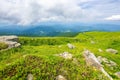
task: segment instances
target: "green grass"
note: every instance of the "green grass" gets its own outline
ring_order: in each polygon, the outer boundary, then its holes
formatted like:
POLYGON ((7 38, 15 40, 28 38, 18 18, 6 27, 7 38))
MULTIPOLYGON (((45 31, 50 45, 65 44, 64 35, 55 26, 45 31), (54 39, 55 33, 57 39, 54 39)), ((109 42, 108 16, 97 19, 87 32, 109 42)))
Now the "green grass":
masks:
POLYGON ((100 56, 105 57, 117 63, 118 65, 112 69, 110 67, 106 66, 103 64, 105 69, 115 80, 119 80, 114 74, 115 72, 120 71, 120 32, 88 32, 84 33, 80 33, 78 36, 72 38, 70 37, 41 37, 43 38, 37 37, 20 37, 19 40, 20 38, 19 42, 23 45, 19 48, 15 48, 5 51, 0 52, 0 79, 7 80, 26 80, 26 78, 29 73, 33 74, 34 78, 34 80, 55 80, 55 77, 59 75, 63 75, 68 80, 108 80, 102 73, 97 70, 96 70, 91 67, 86 66, 85 60, 82 53, 85 50, 83 49, 87 49, 94 53, 96 56, 100 56), (73 56, 73 58, 76 58, 78 64, 74 63, 73 59, 69 60, 66 60, 58 56, 54 56, 57 54, 59 54, 65 52, 65 51, 70 52, 73 56), (115 49, 119 51, 118 54, 114 54, 108 53, 105 51, 107 48, 111 48, 115 49), (71 50, 67 47, 67 43, 70 43, 76 46, 76 48, 71 50), (99 48, 103 50, 103 52, 99 52, 98 50, 99 48), (95 42, 95 44, 91 44, 91 40, 95 42))
POLYGON ((0 50, 5 49, 9 46, 3 42, 0 42, 0 50))

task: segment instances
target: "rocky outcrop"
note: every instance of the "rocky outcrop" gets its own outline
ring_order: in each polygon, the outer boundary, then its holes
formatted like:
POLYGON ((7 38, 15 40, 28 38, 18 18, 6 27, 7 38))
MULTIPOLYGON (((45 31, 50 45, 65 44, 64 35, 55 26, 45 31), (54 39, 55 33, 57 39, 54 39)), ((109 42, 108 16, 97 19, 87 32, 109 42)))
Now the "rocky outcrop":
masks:
POLYGON ((98 60, 95 55, 88 50, 85 50, 83 53, 84 56, 87 64, 89 66, 91 66, 100 71, 106 76, 110 79, 108 80, 113 80, 111 76, 105 71, 101 64, 98 60))
POLYGON ((18 43, 18 37, 16 36, 0 36, 0 42, 3 42, 7 44, 8 45, 8 49, 15 47, 20 47, 21 45, 22 44, 18 43))
POLYGON ((72 59, 72 54, 69 53, 69 52, 65 52, 57 55, 66 59, 72 59))
POLYGON ((61 75, 58 75, 56 78, 56 80, 68 80, 66 78, 61 75))
POLYGON ((106 49, 106 52, 116 54, 118 53, 118 50, 117 50, 110 48, 111 49, 106 49))
POLYGON ((68 48, 73 49, 75 48, 75 46, 69 43, 67 44, 68 48))
POLYGON ((10 36, 0 36, 0 40, 3 41, 13 41, 17 42, 18 41, 18 37, 16 36, 12 36, 14 35, 10 36))
POLYGON ((96 68, 96 69, 100 69, 102 66, 97 59, 94 54, 87 50, 83 52, 83 54, 85 58, 87 65, 89 65, 96 68))

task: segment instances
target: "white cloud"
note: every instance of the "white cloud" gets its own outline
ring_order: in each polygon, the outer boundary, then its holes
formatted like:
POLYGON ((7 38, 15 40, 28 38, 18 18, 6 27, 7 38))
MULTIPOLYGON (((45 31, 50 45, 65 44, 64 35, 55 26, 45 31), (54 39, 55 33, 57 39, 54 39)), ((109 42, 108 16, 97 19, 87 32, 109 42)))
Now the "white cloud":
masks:
POLYGON ((113 15, 104 19, 107 20, 118 20, 116 21, 120 20, 120 15, 113 15))
POLYGON ((69 21, 92 21, 92 20, 94 21, 102 19, 107 15, 112 15, 114 13, 118 13, 120 12, 120 8, 118 4, 118 2, 110 3, 108 2, 113 0, 100 0, 102 1, 96 0, 0 0, 0 24, 1 22, 17 24, 21 25, 25 25, 37 23, 44 21, 64 21, 62 22, 69 21), (104 4, 104 8, 102 7, 104 4), (116 8, 118 9, 115 9, 116 8))
POLYGON ((6 21, 10 20, 10 22, 11 22, 24 25, 30 24, 36 22, 41 22, 43 19, 43 21, 47 20, 45 21, 53 20, 57 20, 61 21, 66 19, 67 21, 70 18, 71 19, 78 16, 82 14, 82 10, 77 4, 77 0, 50 0, 52 1, 48 0, 0 0, 0 6, 1 4, 0 13, 1 17, 0 15, 1 20, 8 20, 6 21))

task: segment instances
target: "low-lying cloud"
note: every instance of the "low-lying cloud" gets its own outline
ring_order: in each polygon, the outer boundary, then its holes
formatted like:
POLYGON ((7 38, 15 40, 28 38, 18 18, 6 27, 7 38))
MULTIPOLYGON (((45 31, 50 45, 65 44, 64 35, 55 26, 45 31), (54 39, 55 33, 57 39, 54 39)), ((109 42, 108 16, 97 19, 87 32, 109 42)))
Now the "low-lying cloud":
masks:
POLYGON ((105 20, 109 20, 120 21, 120 15, 112 15, 112 16, 105 18, 105 20))

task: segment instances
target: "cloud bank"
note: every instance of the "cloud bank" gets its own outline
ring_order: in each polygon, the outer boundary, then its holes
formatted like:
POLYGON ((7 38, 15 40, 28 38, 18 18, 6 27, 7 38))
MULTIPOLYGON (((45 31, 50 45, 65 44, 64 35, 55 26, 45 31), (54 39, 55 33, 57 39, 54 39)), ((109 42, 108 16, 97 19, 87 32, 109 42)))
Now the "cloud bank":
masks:
POLYGON ((106 20, 113 20, 120 21, 120 15, 113 15, 111 16, 104 19, 106 20))
MULTIPOLYGON (((0 0, 0 23, 14 24, 23 25, 35 24, 46 21, 59 21, 63 22, 70 21, 80 21, 80 22, 84 21, 88 22, 89 21, 104 20, 105 17, 110 16, 115 19, 115 16, 111 16, 114 15, 119 15, 120 13, 120 0, 100 0, 102 1, 96 0, 0 0)), ((106 20, 112 19, 110 18, 106 18, 106 20)))

